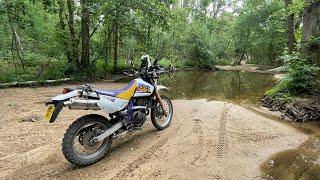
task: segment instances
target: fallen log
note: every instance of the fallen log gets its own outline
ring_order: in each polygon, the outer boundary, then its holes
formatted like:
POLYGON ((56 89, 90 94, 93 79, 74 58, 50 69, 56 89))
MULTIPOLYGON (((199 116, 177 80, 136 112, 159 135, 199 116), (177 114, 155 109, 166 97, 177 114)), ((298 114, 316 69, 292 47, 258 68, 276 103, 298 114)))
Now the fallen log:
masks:
POLYGON ((4 88, 17 87, 31 87, 39 85, 45 85, 61 83, 70 81, 72 79, 70 78, 63 78, 61 79, 53 80, 37 81, 32 81, 18 82, 4 83, 0 84, 0 88, 4 88))

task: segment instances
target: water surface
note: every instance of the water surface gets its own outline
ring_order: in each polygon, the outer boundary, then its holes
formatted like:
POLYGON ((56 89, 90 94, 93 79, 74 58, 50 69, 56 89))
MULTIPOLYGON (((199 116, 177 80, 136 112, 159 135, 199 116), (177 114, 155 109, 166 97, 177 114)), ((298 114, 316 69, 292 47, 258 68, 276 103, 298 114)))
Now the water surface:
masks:
POLYGON ((170 98, 175 99, 206 99, 210 100, 231 101, 237 103, 249 103, 255 105, 260 104, 260 99, 263 94, 269 89, 274 86, 276 81, 272 74, 258 73, 239 71, 218 71, 214 72, 204 71, 182 71, 178 72, 175 72, 171 78, 168 74, 163 74, 158 83, 167 86, 169 90, 168 94, 170 98))

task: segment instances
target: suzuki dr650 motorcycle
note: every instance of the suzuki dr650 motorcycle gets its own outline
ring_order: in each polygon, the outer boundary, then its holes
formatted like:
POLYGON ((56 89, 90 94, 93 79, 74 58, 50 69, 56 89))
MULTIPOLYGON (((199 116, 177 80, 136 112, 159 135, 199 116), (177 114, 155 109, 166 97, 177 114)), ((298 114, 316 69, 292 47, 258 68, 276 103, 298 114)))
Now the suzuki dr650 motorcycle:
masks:
POLYGON ((49 107, 46 113, 45 117, 50 123, 54 122, 63 107, 67 107, 70 109, 93 110, 101 110, 108 114, 110 118, 95 114, 91 114, 80 117, 69 126, 64 136, 62 144, 62 150, 65 157, 71 163, 84 166, 92 164, 100 160, 110 148, 113 139, 127 132, 141 129, 146 121, 148 115, 150 114, 152 123, 158 130, 162 130, 166 128, 170 125, 173 115, 173 105, 168 97, 159 95, 159 91, 167 88, 157 84, 157 79, 159 78, 161 69, 156 60, 151 65, 149 56, 142 56, 140 72, 135 73, 137 76, 139 74, 141 78, 137 78, 133 80, 125 87, 119 90, 98 90, 94 89, 88 85, 84 85, 76 88, 64 88, 63 93, 46 102, 49 107))

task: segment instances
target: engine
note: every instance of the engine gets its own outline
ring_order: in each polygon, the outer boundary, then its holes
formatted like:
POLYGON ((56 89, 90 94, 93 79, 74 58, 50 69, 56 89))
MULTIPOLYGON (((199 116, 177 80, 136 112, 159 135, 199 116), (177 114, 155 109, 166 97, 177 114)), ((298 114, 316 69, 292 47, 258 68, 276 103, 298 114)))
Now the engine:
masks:
POLYGON ((148 113, 147 114, 147 109, 143 109, 143 107, 146 107, 148 102, 146 98, 137 98, 133 100, 134 107, 140 109, 135 109, 132 116, 133 117, 132 121, 135 127, 141 127, 144 123, 146 121, 146 117, 148 113))
POLYGON ((148 103, 148 99, 146 98, 134 98, 129 104, 128 109, 127 109, 124 111, 122 111, 123 122, 125 126, 126 126, 128 130, 133 129, 140 128, 145 122, 147 118, 146 118, 149 113, 149 110, 147 109, 148 103))
POLYGON ((146 116, 148 116, 144 113, 146 112, 138 111, 134 111, 133 114, 133 123, 135 127, 140 127, 144 124, 146 120, 146 116))

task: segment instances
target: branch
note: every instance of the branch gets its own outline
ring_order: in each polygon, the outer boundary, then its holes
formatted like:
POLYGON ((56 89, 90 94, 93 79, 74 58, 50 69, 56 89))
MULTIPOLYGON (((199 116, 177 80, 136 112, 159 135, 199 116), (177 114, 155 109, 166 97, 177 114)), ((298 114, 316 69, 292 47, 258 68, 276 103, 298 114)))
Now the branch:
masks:
POLYGON ((113 12, 113 11, 117 11, 121 6, 125 5, 126 1, 122 1, 122 2, 118 4, 115 8, 109 9, 99 21, 98 23, 94 28, 92 32, 89 37, 90 40, 91 38, 95 33, 98 29, 100 25, 104 20, 107 14, 109 14, 113 12))
POLYGON ((97 29, 98 29, 100 25, 103 21, 105 19, 105 15, 103 18, 101 18, 96 26, 93 30, 89 37, 90 40, 91 38, 95 33, 97 29))

